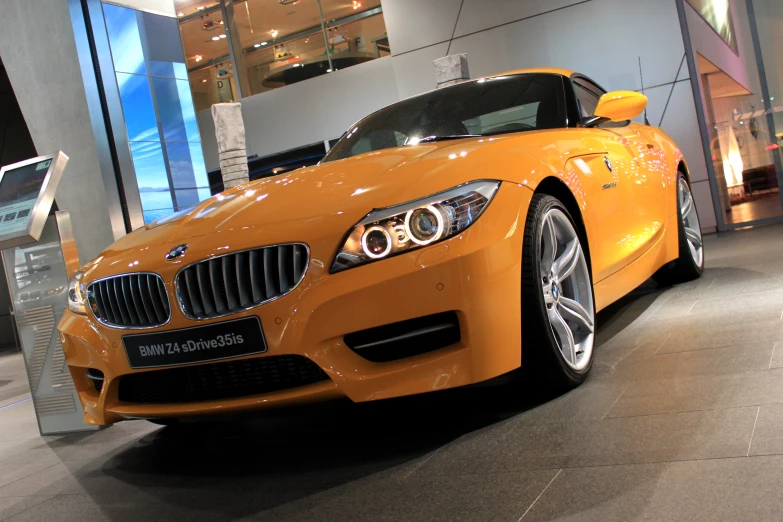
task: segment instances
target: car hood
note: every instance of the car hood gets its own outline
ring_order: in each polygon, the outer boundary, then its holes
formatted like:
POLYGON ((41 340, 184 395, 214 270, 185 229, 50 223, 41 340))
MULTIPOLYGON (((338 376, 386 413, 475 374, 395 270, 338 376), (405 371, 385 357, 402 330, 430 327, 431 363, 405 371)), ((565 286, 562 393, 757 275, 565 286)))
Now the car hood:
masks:
MULTIPOLYGON (((139 229, 121 239, 106 250, 97 261, 121 255, 125 252, 163 244, 171 246, 192 238, 240 230, 255 234, 271 227, 279 229, 287 222, 334 216, 335 226, 343 227, 338 234, 343 234, 354 224, 373 209, 392 206, 428 196, 467 182, 483 179, 500 179, 499 174, 485 169, 490 159, 509 150, 522 151, 530 148, 517 146, 524 143, 540 148, 542 131, 483 139, 476 138, 441 142, 375 151, 243 184, 204 201, 194 208, 173 214, 139 229)), ((508 158, 515 163, 519 159, 508 158)))

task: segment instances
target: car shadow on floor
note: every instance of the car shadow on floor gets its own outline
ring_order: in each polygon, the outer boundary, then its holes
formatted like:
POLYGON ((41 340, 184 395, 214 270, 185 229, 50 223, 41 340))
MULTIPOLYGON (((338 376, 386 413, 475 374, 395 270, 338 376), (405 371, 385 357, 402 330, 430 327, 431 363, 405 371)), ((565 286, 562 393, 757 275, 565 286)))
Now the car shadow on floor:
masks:
MULTIPOLYGON (((221 514, 232 518, 252 515, 343 484, 379 474, 391 479, 405 477, 407 468, 414 469, 419 459, 461 436, 520 414, 552 398, 543 394, 525 393, 522 388, 498 387, 455 390, 365 404, 338 401, 283 413, 273 417, 249 417, 226 422, 199 423, 161 428, 124 447, 105 462, 99 471, 135 489, 142 488, 162 503, 201 511, 222 510, 221 514), (511 388, 523 395, 515 400, 506 395, 511 388)), ((93 492, 86 486, 91 496, 102 494, 99 487, 93 492)), ((93 498, 97 503, 104 504, 101 498, 93 498)))
MULTIPOLYGON (((81 486, 109 517, 121 514, 116 503, 119 495, 129 499, 143 491, 144 502, 159 506, 165 512, 182 514, 196 510, 202 515, 212 512, 214 519, 236 518, 252 515, 350 482, 375 476, 384 480, 404 479, 428 455, 458 438, 518 416, 555 398, 556 394, 542 390, 534 384, 500 382, 495 386, 479 386, 361 404, 339 401, 229 421, 186 424, 158 429, 104 456, 97 469, 89 467, 73 473, 81 486)), ((646 302, 662 291, 656 287, 639 290, 599 316, 600 336, 628 323, 628 315, 642 314, 646 302)), ((57 441, 60 447, 78 443, 90 435, 72 435, 57 441)))

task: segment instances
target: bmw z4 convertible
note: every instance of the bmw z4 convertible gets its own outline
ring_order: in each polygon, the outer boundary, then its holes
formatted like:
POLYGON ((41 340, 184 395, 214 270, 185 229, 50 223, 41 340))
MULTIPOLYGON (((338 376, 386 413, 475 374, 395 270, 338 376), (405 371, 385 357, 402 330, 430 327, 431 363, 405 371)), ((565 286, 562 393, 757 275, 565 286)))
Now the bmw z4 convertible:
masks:
POLYGON ((247 183, 141 228, 116 242, 72 277, 68 291, 69 307, 59 325, 64 352, 89 424, 105 425, 138 417, 162 423, 347 397, 358 403, 480 383, 522 368, 562 389, 579 385, 591 370, 595 341, 595 314, 651 277, 672 284, 701 276, 704 257, 699 221, 691 193, 688 167, 679 148, 661 129, 631 121, 643 113, 648 99, 629 90, 608 93, 585 76, 561 69, 534 69, 471 80, 404 100, 373 113, 351 127, 318 165, 247 183))

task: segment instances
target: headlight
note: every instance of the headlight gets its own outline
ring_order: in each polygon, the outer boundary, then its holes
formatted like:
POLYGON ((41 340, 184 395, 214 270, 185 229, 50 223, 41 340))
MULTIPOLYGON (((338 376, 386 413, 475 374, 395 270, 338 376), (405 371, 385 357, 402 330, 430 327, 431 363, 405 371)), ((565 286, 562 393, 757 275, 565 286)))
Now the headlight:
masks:
POLYGON ((68 305, 70 310, 75 313, 82 314, 86 314, 86 294, 84 286, 82 282, 83 273, 81 271, 77 271, 69 281, 68 288, 68 305))
POLYGON ((423 199, 393 207, 373 211, 353 228, 339 251, 329 272, 334 273, 420 248, 446 239, 463 231, 476 221, 492 199, 500 185, 499 181, 475 181, 423 199))

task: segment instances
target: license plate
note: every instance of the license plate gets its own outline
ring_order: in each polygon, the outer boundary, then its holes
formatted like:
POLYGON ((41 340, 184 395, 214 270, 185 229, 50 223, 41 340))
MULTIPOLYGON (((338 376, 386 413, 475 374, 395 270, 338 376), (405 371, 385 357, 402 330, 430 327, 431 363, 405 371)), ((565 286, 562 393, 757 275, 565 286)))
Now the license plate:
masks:
POLYGON ((183 329, 152 333, 127 335, 122 338, 130 366, 135 369, 178 365, 226 359, 266 352, 267 348, 259 320, 256 316, 242 319, 183 329))

